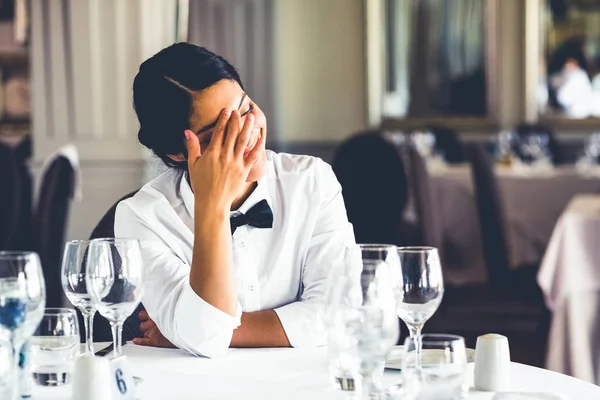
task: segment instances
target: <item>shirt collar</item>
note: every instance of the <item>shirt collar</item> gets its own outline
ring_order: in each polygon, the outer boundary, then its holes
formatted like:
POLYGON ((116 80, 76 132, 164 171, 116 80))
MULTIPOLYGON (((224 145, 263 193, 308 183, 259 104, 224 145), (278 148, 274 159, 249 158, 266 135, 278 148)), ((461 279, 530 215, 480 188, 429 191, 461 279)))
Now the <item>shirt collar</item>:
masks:
MULTIPOLYGON (((238 209, 229 213, 232 215, 236 215, 240 213, 245 213, 252 207, 262 200, 266 200, 270 207, 273 208, 272 201, 270 196, 267 178, 267 174, 266 174, 258 180, 256 188, 238 209)), ((183 201, 184 205, 190 216, 194 217, 194 205, 195 201, 193 192, 186 178, 187 173, 183 173, 180 180, 179 189, 180 195, 183 201)))

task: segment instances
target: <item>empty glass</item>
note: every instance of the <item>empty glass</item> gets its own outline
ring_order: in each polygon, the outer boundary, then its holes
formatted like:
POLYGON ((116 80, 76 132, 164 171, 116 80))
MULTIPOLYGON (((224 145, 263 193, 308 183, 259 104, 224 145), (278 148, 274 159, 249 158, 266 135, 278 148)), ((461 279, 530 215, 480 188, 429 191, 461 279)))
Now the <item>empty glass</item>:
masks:
POLYGON ((19 356, 22 346, 31 336, 37 327, 43 315, 45 304, 45 284, 38 255, 31 252, 0 252, 0 339, 10 344, 12 360, 10 375, 12 393, 6 398, 20 399, 19 368, 19 356))
POLYGON ((459 400, 467 397, 469 387, 467 377, 467 355, 464 340, 461 336, 440 334, 423 334, 418 342, 412 338, 407 338, 404 346, 405 352, 402 371, 405 399, 426 400, 459 400))
POLYGON ((70 302, 81 311, 84 321, 86 336, 86 353, 90 354, 94 352, 93 345, 93 321, 96 310, 88 290, 86 282, 86 266, 88 258, 88 253, 89 241, 83 240, 67 241, 65 248, 63 258, 61 278, 62 286, 65 293, 70 302))
POLYGON ((31 361, 33 377, 36 383, 43 386, 59 386, 69 383, 75 360, 79 353, 79 330, 76 312, 72 309, 60 308, 47 308, 39 326, 30 340, 31 348, 31 361))
POLYGON ((436 312, 442 300, 444 289, 442 272, 438 249, 431 247, 402 247, 398 249, 400 274, 396 275, 397 279, 395 286, 397 305, 397 314, 406 324, 412 338, 418 338, 426 321, 436 312))
POLYGON ((391 277, 399 270, 396 246, 380 245, 359 245, 348 248, 345 254, 343 267, 335 270, 330 278, 327 309, 330 368, 330 374, 333 384, 337 389, 355 391, 363 398, 367 398, 379 392, 385 357, 398 338, 398 320, 395 314, 395 303, 391 277))
POLYGON ((521 142, 521 149, 526 161, 535 166, 539 164, 551 164, 551 156, 549 148, 549 136, 544 133, 531 133, 524 138, 521 142))
POLYGON ((133 313, 140 302, 144 292, 144 274, 141 247, 138 240, 130 239, 110 238, 106 239, 97 239, 90 242, 89 247, 89 260, 87 264, 86 284, 93 303, 101 315, 108 319, 112 327, 114 350, 115 357, 121 354, 121 343, 122 327, 126 318, 133 313))
POLYGON ((411 138, 414 145, 419 154, 424 158, 429 158, 433 156, 435 152, 436 139, 435 135, 431 132, 427 131, 417 132, 412 133, 411 138))

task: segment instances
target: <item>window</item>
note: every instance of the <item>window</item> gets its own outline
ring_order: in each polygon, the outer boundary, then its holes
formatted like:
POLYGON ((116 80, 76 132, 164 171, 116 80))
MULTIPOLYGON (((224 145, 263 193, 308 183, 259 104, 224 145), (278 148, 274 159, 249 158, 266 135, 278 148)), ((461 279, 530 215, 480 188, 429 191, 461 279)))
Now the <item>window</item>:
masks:
POLYGON ((459 117, 486 117, 488 113, 486 59, 485 0, 463 0, 457 1, 435 0, 385 0, 383 14, 385 25, 384 43, 385 53, 384 93, 381 108, 382 116, 396 118, 459 117))
POLYGON ((600 2, 596 0, 548 0, 543 7, 542 17, 540 20, 542 32, 540 36, 543 55, 539 66, 540 72, 537 91, 538 113, 543 117, 560 117, 572 119, 585 119, 591 117, 600 117, 600 2))

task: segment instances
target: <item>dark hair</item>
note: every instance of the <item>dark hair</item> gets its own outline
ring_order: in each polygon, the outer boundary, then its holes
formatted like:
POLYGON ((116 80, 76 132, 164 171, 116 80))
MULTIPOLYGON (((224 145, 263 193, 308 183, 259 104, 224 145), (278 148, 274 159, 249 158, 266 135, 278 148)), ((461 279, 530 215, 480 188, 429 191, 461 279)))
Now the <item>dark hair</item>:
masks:
POLYGON ((184 130, 189 129, 189 119, 193 111, 193 99, 196 94, 222 80, 234 80, 243 88, 238 72, 228 61, 205 48, 186 43, 176 43, 162 50, 141 64, 133 84, 133 103, 140 125, 138 139, 142 144, 154 152, 167 166, 185 169, 187 163, 173 161, 167 154, 185 154, 184 130))

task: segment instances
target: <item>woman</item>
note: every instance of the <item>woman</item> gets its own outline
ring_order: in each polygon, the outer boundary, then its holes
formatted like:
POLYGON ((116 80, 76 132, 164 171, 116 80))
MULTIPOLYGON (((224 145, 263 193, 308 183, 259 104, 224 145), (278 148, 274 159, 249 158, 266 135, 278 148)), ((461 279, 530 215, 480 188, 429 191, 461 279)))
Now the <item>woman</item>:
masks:
POLYGON ((345 247, 354 241, 352 228, 347 219, 340 187, 329 165, 316 158, 275 153, 265 150, 267 127, 265 115, 244 91, 238 73, 226 60, 203 48, 179 42, 159 52, 141 65, 133 85, 134 105, 140 123, 139 140, 172 168, 147 184, 133 197, 120 203, 116 210, 115 235, 121 237, 135 237, 142 240, 147 277, 141 328, 146 337, 134 341, 140 345, 173 345, 195 354, 210 357, 221 355, 230 347, 318 346, 324 344, 325 337, 322 319, 325 280, 332 265, 343 255, 345 247))

